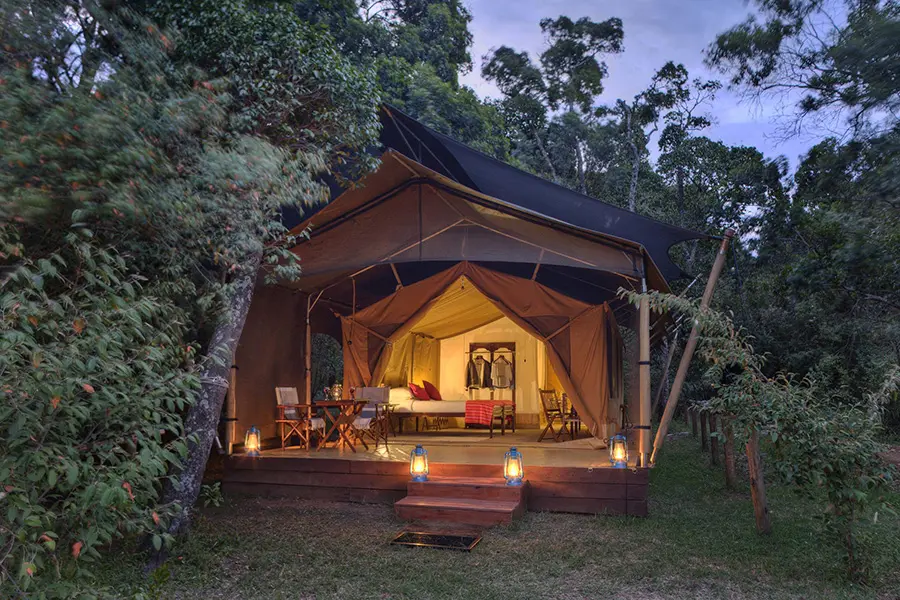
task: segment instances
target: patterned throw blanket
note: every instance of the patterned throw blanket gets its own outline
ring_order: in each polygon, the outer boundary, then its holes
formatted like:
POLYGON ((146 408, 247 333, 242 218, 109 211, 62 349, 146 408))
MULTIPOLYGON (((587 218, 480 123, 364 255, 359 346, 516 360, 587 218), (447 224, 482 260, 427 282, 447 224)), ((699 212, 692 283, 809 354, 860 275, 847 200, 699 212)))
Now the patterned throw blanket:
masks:
MULTIPOLYGON (((494 406, 512 406, 513 402, 509 400, 471 400, 466 401, 465 416, 465 425, 473 424, 490 426, 493 415, 494 406)), ((511 411, 507 411, 507 415, 511 415, 511 411)))

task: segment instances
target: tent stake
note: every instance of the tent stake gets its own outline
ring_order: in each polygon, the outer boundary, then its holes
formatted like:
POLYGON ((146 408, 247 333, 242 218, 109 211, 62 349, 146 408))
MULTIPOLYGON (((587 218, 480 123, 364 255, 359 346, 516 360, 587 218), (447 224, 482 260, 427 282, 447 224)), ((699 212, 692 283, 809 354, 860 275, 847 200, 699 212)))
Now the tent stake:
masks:
MULTIPOLYGON (((655 462, 656 456, 664 441, 678 402, 691 360, 699 340, 699 334, 696 320, 691 331, 674 380, 660 425, 654 443, 654 447, 650 461, 651 467, 655 462)), ((723 238, 701 300, 700 309, 702 311, 708 308, 717 281, 724 266, 729 243, 734 235, 734 231, 729 229, 723 238)))

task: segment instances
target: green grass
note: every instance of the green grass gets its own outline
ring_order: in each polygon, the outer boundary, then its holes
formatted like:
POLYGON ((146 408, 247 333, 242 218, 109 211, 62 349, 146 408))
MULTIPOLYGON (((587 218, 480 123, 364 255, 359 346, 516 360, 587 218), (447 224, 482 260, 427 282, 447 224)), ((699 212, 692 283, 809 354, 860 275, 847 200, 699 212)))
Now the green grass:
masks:
MULTIPOLYGON (((388 547, 387 542, 402 526, 388 506, 342 504, 280 499, 234 498, 222 507, 205 511, 188 540, 175 550, 168 581, 158 591, 161 598, 317 598, 475 598, 479 599, 598 598, 900 598, 900 517, 882 514, 872 530, 872 587, 852 586, 842 578, 841 554, 822 532, 820 502, 799 497, 788 489, 770 486, 770 505, 774 530, 767 538, 756 535, 749 493, 725 491, 720 470, 708 467, 696 441, 688 437, 669 441, 651 475, 649 519, 532 513, 511 527, 491 529, 472 553, 388 547)), ((103 571, 104 580, 115 583, 123 595, 142 584, 140 556, 103 571)))

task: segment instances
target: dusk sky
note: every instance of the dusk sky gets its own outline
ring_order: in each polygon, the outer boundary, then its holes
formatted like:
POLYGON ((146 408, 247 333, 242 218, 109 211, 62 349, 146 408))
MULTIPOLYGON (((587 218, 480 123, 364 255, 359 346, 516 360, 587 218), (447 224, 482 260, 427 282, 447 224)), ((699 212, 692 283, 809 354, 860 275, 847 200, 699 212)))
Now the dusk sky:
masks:
MULTIPOLYGON (((498 97, 497 89, 480 77, 482 57, 494 47, 509 45, 519 51, 526 50, 535 61, 545 45, 538 22, 543 18, 566 15, 574 19, 587 16, 595 20, 604 20, 614 16, 623 19, 625 52, 606 57, 609 73, 600 103, 610 104, 618 98, 629 99, 648 86, 654 72, 669 60, 685 64, 692 78, 717 79, 727 84, 727 78, 711 71, 703 65, 704 51, 717 35, 745 19, 751 10, 743 0, 630 0, 626 1, 574 0, 465 0, 474 18, 470 26, 475 39, 471 51, 475 67, 462 81, 474 88, 480 96, 498 97)), ((782 107, 783 102, 771 98, 762 105, 742 101, 739 93, 722 89, 710 109, 715 124, 705 134, 728 144, 757 146, 768 158, 784 154, 795 168, 800 155, 816 141, 809 136, 784 140, 778 133, 778 116, 789 111, 790 107, 782 107)), ((650 144, 654 157, 658 151, 655 137, 650 144)))

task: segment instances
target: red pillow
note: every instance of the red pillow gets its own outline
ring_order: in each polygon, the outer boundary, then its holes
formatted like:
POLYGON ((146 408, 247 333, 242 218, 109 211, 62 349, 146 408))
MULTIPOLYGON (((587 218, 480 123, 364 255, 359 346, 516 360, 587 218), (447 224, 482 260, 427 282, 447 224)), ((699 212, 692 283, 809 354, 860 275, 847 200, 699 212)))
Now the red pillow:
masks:
POLYGON ((428 393, 424 388, 417 385, 413 383, 409 383, 409 388, 414 398, 420 400, 430 400, 430 397, 428 393))
POLYGON ((440 393, 436 387, 431 382, 427 381, 423 381, 423 386, 428 395, 431 400, 435 400, 439 401, 442 400, 440 393))

